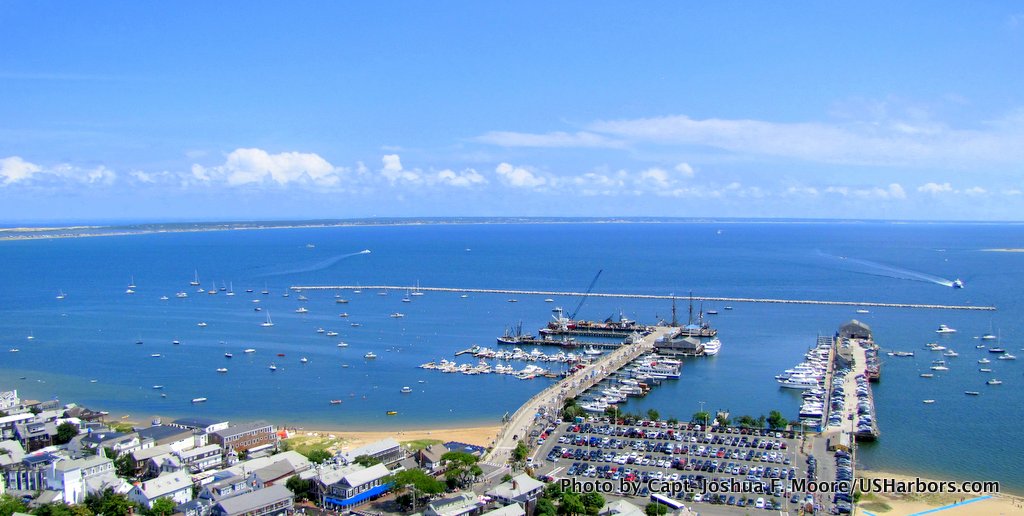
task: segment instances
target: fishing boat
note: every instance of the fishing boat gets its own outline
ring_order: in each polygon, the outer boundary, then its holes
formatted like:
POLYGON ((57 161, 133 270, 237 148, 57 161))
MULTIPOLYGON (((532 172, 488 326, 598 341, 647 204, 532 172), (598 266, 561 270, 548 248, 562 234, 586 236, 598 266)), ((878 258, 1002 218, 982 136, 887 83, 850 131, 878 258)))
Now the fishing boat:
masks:
POLYGON ((274 324, 271 319, 271 317, 269 313, 269 311, 267 311, 266 321, 262 323, 261 324, 262 327, 272 327, 274 324))
POLYGON ((391 416, 396 415, 399 413, 396 411, 388 411, 387 410, 386 415, 391 416))
POLYGON ((190 401, 193 403, 202 403, 207 401, 207 398, 205 397, 197 397, 199 398, 194 398, 190 401))
POLYGON ((944 324, 940 324, 939 327, 935 332, 939 334, 948 334, 955 333, 958 331, 944 324))
POLYGON ((221 373, 227 373, 228 371, 228 369, 223 367, 216 369, 216 372, 221 373))
POLYGON ((1003 382, 1001 380, 995 379, 991 379, 986 382, 987 385, 1001 385, 1003 382))
POLYGON ((373 359, 377 358, 377 355, 371 351, 372 352, 367 352, 364 356, 365 359, 373 359))
POLYGON ((412 392, 412 388, 407 386, 405 386, 401 388, 400 392, 403 393, 410 393, 412 392))

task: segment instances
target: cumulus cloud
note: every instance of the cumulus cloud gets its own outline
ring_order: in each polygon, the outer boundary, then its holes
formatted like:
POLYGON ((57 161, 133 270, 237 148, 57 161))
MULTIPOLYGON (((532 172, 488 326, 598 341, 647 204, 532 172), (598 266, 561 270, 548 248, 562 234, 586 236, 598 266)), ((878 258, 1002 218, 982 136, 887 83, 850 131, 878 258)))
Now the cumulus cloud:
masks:
POLYGON ((474 169, 467 169, 461 172, 456 172, 449 169, 446 169, 439 172, 432 177, 432 182, 442 184, 458 187, 470 187, 485 184, 489 181, 474 169))
POLYGON ((108 185, 113 183, 118 176, 115 172, 102 165, 92 168, 84 168, 66 164, 60 164, 50 167, 44 167, 24 160, 18 156, 13 156, 6 158, 0 159, 0 186, 7 186, 15 184, 29 184, 54 181, 77 184, 88 184, 108 185))
POLYGON ((382 157, 383 168, 381 170, 381 175, 386 178, 391 185, 401 182, 408 183, 420 183, 422 178, 419 171, 415 170, 407 170, 403 168, 399 155, 395 154, 390 154, 382 157))
POLYGON ((239 148, 228 154, 224 164, 212 167, 206 167, 196 164, 191 167, 192 178, 201 182, 223 182, 232 186, 240 186, 256 184, 274 184, 283 186, 295 183, 322 186, 334 186, 339 184, 344 170, 337 168, 315 153, 286 152, 275 154, 256 148, 239 148))
POLYGON ((536 188, 546 185, 549 181, 544 177, 540 176, 523 167, 516 167, 508 163, 503 162, 498 165, 495 171, 503 183, 510 186, 524 188, 536 188))
POLYGON ((935 195, 946 193, 953 193, 954 189, 949 182, 941 183, 929 182, 918 187, 916 191, 920 192, 935 195))

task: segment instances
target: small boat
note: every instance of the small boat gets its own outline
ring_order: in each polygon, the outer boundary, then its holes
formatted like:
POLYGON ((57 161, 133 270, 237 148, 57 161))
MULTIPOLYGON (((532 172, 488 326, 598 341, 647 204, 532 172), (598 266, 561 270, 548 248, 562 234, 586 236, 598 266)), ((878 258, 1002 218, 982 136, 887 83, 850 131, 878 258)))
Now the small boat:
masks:
POLYGON ((135 344, 140 345, 144 343, 144 341, 140 338, 135 341, 135 344))
POLYGON ((419 281, 417 281, 415 289, 410 295, 413 296, 422 296, 425 294, 424 293, 420 291, 419 281))
POLYGON ((367 352, 364 356, 365 359, 373 359, 377 358, 377 355, 372 352, 367 352))
POLYGON ((388 411, 387 410, 386 415, 391 416, 396 415, 399 413, 396 411, 388 411))
POLYGON ((224 355, 227 358, 232 358, 233 356, 233 354, 229 352, 225 352, 224 355))
POLYGON ((337 399, 333 399, 328 402, 332 405, 338 405, 342 403, 342 400, 337 399))
POLYGON ((253 348, 248 348, 244 350, 244 353, 250 354, 255 352, 256 350, 253 348))
POLYGON ((156 358, 160 358, 161 356, 161 354, 159 353, 155 353, 151 354, 151 357, 156 358))
POLYGON ((247 288, 245 291, 248 293, 251 293, 255 291, 251 288, 247 288))
POLYGON ((948 371, 949 369, 943 360, 934 360, 930 369, 938 371, 948 371))
POLYGON ((277 368, 276 364, 272 364, 268 367, 271 372, 272 370, 272 372, 277 370, 277 368))
POLYGON ((518 300, 513 298, 511 298, 506 301, 510 303, 514 303, 518 302, 518 300))
POLYGON ((216 372, 221 373, 227 373, 228 371, 228 369, 223 367, 216 369, 216 372))
POLYGON ((338 304, 346 304, 350 302, 346 299, 339 298, 334 301, 338 304))
POLYGON ((230 284, 229 289, 226 294, 226 296, 235 296, 235 294, 233 290, 233 284, 234 283, 230 284))
POLYGON ((711 309, 713 310, 707 310, 706 314, 711 315, 717 315, 719 311, 711 309))
POLYGON ((163 301, 169 300, 169 297, 165 295, 164 295, 159 298, 159 299, 163 301))
POLYGON ((9 352, 14 353, 16 353, 20 351, 20 349, 16 348, 13 348, 9 349, 9 352))
POLYGON ((932 378, 934 375, 931 373, 922 373, 921 372, 920 377, 925 378, 932 378))
POLYGON ((857 308, 856 313, 861 314, 865 314, 870 313, 869 310, 865 309, 858 309, 857 308))
POLYGON ((197 397, 199 398, 194 398, 190 401, 193 403, 202 403, 207 401, 207 398, 205 397, 197 397))
POLYGON ((976 361, 980 364, 987 364, 991 362, 990 360, 986 358, 983 358, 976 361))
POLYGON ((979 372, 983 372, 987 373, 992 371, 992 369, 990 368, 979 368, 979 372))
POLYGON ((554 302, 555 301, 551 298, 547 298, 543 300, 545 301, 543 302, 550 303, 554 302))
POLYGON ((360 323, 354 322, 349 324, 351 325, 349 326, 354 327, 360 327, 361 325, 360 323))
POLYGON ((348 343, 342 341, 337 344, 337 347, 348 347, 348 343))
POLYGON ((287 356, 283 353, 277 353, 277 356, 280 357, 284 357, 287 356))
POLYGON ((26 338, 28 340, 34 340, 34 334, 31 330, 30 333, 26 338))
POLYGON ((382 296, 387 296, 388 294, 388 292, 386 291, 381 291, 377 293, 379 294, 377 295, 382 296))
POLYGON ((964 283, 961 279, 957 278, 951 283, 951 287, 956 289, 960 289, 964 288, 964 283))
POLYGON ((176 298, 187 298, 188 296, 188 294, 187 293, 183 291, 180 291, 175 294, 176 298))
POLYGON ((390 315, 391 318, 401 318, 405 316, 404 314, 399 312, 395 312, 390 315))
POLYGON ((90 383, 96 383, 99 381, 96 379, 92 379, 91 378, 90 383))
POLYGON ((180 345, 180 341, 178 340, 173 340, 172 343, 172 345, 180 345))
POLYGON ((408 297, 403 297, 401 300, 401 302, 407 303, 411 303, 412 300, 408 297))
POLYGON ((135 292, 135 290, 128 288, 127 290, 126 288, 125 294, 134 294, 135 292))
POLYGON ((316 333, 322 334, 325 333, 326 330, 325 330, 321 327, 316 330, 316 333))
POLYGON ((348 316, 350 315, 346 312, 343 312, 339 314, 339 317, 344 318, 350 317, 348 316))
POLYGON ((940 324, 938 329, 934 332, 941 334, 947 334, 956 333, 957 330, 943 324, 940 324))
POLYGON ((308 313, 308 309, 305 307, 300 307, 295 310, 296 313, 305 314, 303 313, 308 313))
POLYGON ((1008 353, 998 356, 998 360, 1016 360, 1016 356, 1008 353))
POLYGON ((965 393, 966 395, 977 396, 980 394, 978 391, 965 391, 965 393))
POLYGON ((162 393, 159 395, 163 398, 166 398, 167 396, 167 394, 166 393, 162 393))
POLYGON ((995 379, 991 379, 986 382, 987 385, 1001 385, 1003 382, 1001 380, 995 379))
POLYGON ((926 404, 931 404, 935 402, 935 400, 933 399, 927 399, 922 401, 926 404))
POLYGON ((944 355, 942 356, 951 357, 957 357, 960 355, 955 351, 951 349, 942 354, 944 355))
POLYGON ((728 305, 723 307, 725 311, 726 310, 732 310, 733 308, 732 306, 728 306, 728 305))
POLYGON ((201 327, 206 327, 209 325, 205 322, 200 322, 196 324, 198 325, 196 326, 201 327))
POLYGON ((326 331, 326 336, 331 337, 333 337, 338 336, 338 332, 334 331, 328 331, 327 333, 326 331))
POLYGON ((300 358, 300 363, 304 363, 302 364, 308 363, 308 358, 304 357, 300 358))
POLYGON ((262 308, 258 306, 256 306, 255 308, 254 306, 254 311, 258 312, 262 311, 262 308))
POLYGON ((155 390, 158 390, 163 389, 164 386, 162 385, 154 385, 151 387, 155 390))
POLYGON ((460 298, 467 298, 469 297, 468 294, 464 294, 460 295, 460 298))
POLYGON ((412 388, 407 386, 405 386, 401 388, 400 392, 403 393, 410 393, 412 392, 412 388))

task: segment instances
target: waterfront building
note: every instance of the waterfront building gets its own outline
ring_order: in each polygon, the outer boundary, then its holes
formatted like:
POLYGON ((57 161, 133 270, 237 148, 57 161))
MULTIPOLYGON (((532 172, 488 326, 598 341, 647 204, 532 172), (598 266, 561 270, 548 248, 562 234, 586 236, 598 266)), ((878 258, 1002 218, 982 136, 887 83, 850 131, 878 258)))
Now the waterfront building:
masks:
POLYGON ((156 478, 134 485, 127 495, 129 499, 138 503, 148 509, 152 509, 154 502, 162 497, 174 501, 177 506, 192 500, 192 480, 186 471, 179 471, 170 473, 166 473, 156 478))
POLYGON ((238 452, 246 451, 252 453, 265 449, 271 449, 277 446, 278 438, 275 428, 271 424, 264 422, 256 422, 236 425, 223 429, 215 431, 209 434, 209 443, 218 444, 225 451, 232 449, 238 452))
POLYGON ((338 459, 344 464, 353 464, 356 458, 365 455, 380 461, 382 463, 390 468, 405 458, 406 452, 397 441, 391 438, 387 438, 337 455, 338 459))
POLYGON ((335 464, 319 468, 316 475, 313 479, 315 491, 318 495, 323 508, 331 510, 342 510, 355 505, 382 495, 390 490, 391 486, 383 481, 391 472, 384 464, 376 464, 368 468, 357 464, 343 465, 335 464))

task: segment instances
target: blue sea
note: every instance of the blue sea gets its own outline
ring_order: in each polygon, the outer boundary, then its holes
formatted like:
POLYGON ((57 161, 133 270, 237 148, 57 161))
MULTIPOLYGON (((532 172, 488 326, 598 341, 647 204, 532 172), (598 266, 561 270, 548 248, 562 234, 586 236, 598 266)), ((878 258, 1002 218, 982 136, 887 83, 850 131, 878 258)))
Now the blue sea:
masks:
MULTIPOLYGON (((550 319, 553 304, 575 311, 581 299, 520 296, 511 304, 508 295, 429 292, 403 304, 401 291, 382 296, 374 289, 340 292, 349 304, 336 304, 333 291, 307 291, 307 302, 281 295, 294 285, 391 285, 569 291, 584 291, 600 269, 594 292, 978 305, 996 305, 996 312, 876 308, 858 315, 854 307, 739 303, 704 303, 724 345, 718 357, 687 360, 679 381, 667 382, 646 398, 628 401, 625 411, 656 409, 665 417, 687 419, 701 407, 757 416, 776 409, 795 419, 800 394, 778 388, 772 376, 800 361, 806 349, 853 317, 870 325, 882 349, 916 351, 915 358, 885 358, 882 381, 874 389, 881 439, 860 448, 859 462, 865 467, 934 476, 1004 481, 1004 489, 1024 493, 1024 479, 1013 451, 1024 414, 1024 320, 1019 287, 1024 283, 1024 254, 985 250, 1024 246, 1024 226, 1007 224, 685 222, 681 223, 412 225, 230 231, 0 242, 0 389, 17 389, 23 398, 58 399, 143 420, 151 417, 212 416, 315 428, 392 429, 494 424, 552 380, 520 380, 502 375, 452 375, 416 368, 477 344, 494 347, 494 338, 519 321, 533 333, 550 319), (989 331, 999 334, 1002 346, 1023 360, 991 362, 992 373, 979 373, 978 359, 988 356, 977 337, 989 331), (923 347, 934 340, 959 352, 947 372, 921 379, 935 357, 923 347), (199 294, 189 283, 196 270, 205 289, 231 285, 236 296, 199 294), (956 335, 936 335, 939 323, 958 329, 956 335), (946 286, 957 277, 967 284, 963 290, 946 286), (1005 382, 998 387, 984 384, 992 376, 1005 382), (375 361, 362 358, 369 350, 379 355, 375 361), (268 312, 275 325, 262 328, 268 312), (135 294, 124 293, 133 281, 135 294)), ((670 302, 590 297, 579 308, 578 318, 601 320, 621 314, 648 324, 671 316, 670 302)), ((679 303, 680 318, 686 319, 686 302, 679 303)))

